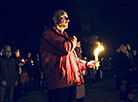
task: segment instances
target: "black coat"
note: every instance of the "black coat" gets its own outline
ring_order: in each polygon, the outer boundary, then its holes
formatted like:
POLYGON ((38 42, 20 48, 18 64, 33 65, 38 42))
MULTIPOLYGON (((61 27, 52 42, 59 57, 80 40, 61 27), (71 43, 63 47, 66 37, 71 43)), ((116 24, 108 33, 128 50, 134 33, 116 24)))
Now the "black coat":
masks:
POLYGON ((128 80, 130 76, 130 68, 132 68, 132 64, 131 66, 130 62, 128 58, 124 53, 120 52, 119 63, 119 69, 121 69, 117 72, 120 74, 120 79, 123 80, 128 80))
POLYGON ((7 82, 7 86, 14 86, 16 81, 18 81, 19 77, 19 75, 17 69, 18 66, 14 58, 10 57, 9 58, 5 56, 0 56, 0 86, 2 81, 6 81, 7 82))

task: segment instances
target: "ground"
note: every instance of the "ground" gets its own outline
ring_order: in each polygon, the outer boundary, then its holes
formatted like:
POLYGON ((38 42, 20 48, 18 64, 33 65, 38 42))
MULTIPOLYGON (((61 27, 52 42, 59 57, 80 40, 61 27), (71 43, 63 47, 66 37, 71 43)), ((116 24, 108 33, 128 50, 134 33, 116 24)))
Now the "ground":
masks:
MULTIPOLYGON (((118 98, 119 92, 119 91, 115 89, 115 78, 113 78, 109 73, 108 75, 103 78, 103 79, 96 82, 90 81, 86 84, 86 93, 85 102, 119 102, 119 96, 118 98)), ((28 93, 27 96, 25 96, 18 100, 18 102, 48 102, 47 97, 47 90, 34 89, 34 90, 28 93)), ((138 102, 138 85, 134 85, 136 86, 133 86, 133 93, 137 96, 134 98, 135 102, 138 102)))

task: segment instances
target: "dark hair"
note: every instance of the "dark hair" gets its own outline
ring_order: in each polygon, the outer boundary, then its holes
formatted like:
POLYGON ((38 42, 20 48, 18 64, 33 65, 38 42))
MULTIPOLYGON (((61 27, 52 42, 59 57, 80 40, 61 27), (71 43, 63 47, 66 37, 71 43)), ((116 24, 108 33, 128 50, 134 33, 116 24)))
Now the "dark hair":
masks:
POLYGON ((57 17, 64 14, 66 12, 64 10, 60 9, 61 10, 57 10, 53 13, 53 17, 57 17))

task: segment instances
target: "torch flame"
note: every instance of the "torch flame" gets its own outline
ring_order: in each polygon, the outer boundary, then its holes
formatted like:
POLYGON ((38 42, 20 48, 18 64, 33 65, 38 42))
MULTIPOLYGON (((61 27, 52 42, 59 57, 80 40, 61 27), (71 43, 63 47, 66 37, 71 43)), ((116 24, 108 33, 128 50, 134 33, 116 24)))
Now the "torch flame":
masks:
POLYGON ((95 61, 99 61, 98 60, 99 51, 100 52, 104 50, 103 44, 102 46, 100 42, 96 43, 98 44, 98 46, 94 51, 95 61))

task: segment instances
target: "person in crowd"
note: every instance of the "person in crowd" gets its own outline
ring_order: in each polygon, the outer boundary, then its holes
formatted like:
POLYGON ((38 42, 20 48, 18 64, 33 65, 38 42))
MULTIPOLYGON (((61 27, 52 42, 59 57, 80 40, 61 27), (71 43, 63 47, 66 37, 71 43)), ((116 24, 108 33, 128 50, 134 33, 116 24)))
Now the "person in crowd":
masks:
POLYGON ((132 66, 127 56, 128 56, 128 53, 125 46, 123 45, 125 44, 121 44, 120 46, 120 50, 119 63, 120 61, 119 65, 119 69, 118 73, 120 74, 117 74, 121 76, 119 76, 120 80, 120 100, 123 102, 133 102, 133 99, 134 95, 132 93, 131 84, 131 80, 133 80, 129 77, 130 75, 130 69, 132 66))
MULTIPOLYGON (((80 84, 82 85, 77 85, 76 90, 76 102, 84 102, 85 100, 85 92, 86 94, 85 84, 80 84)), ((81 43, 79 40, 76 45, 76 46, 75 50, 78 58, 81 59, 82 59, 82 54, 81 43)), ((81 69, 81 73, 84 77, 86 74, 86 69, 82 70, 81 69)))
POLYGON ((22 93, 21 88, 22 90, 20 80, 21 74, 23 70, 23 65, 25 65, 21 62, 22 60, 22 58, 20 54, 20 49, 15 48, 13 52, 12 56, 15 60, 18 65, 17 69, 19 76, 18 84, 14 89, 14 99, 15 101, 19 99, 20 97, 21 99, 22 93))
POLYGON ((41 65, 39 53, 37 53, 34 59, 34 75, 35 73, 34 78, 34 87, 39 88, 40 88, 40 82, 41 74, 42 70, 41 65))
POLYGON ((32 90, 30 89, 34 87, 33 81, 34 83, 34 74, 35 76, 34 72, 35 74, 34 67, 34 62, 32 57, 32 53, 30 52, 28 52, 27 55, 27 57, 25 61, 26 61, 25 65, 24 66, 26 70, 26 74, 27 73, 29 77, 29 81, 26 86, 27 86, 26 91, 32 90))
POLYGON ((130 68, 131 76, 130 76, 132 79, 132 84, 137 84, 138 83, 137 79, 138 75, 138 62, 137 55, 137 51, 132 49, 129 43, 128 45, 127 43, 126 48, 128 52, 128 57, 130 62, 132 66, 131 70, 130 68))
POLYGON ((34 66, 36 74, 35 78, 35 82, 36 86, 39 86, 37 87, 42 89, 46 88, 45 76, 44 78, 45 75, 43 74, 45 74, 43 70, 41 64, 40 55, 41 54, 37 53, 34 59, 34 66))
POLYGON ((120 90, 121 81, 120 80, 120 49, 119 46, 113 54, 112 53, 112 58, 111 62, 113 67, 113 73, 116 80, 116 89, 120 90))
POLYGON ((16 61, 19 66, 17 70, 18 70, 19 74, 21 74, 21 73, 23 69, 22 68, 24 67, 20 67, 24 65, 23 61, 24 63, 25 61, 24 62, 20 53, 20 49, 14 49, 12 56, 16 61))
POLYGON ((82 59, 82 55, 81 42, 79 40, 76 45, 76 46, 75 50, 78 58, 82 59))
POLYGON ((11 51, 11 47, 8 45, 7 45, 3 47, 2 50, 2 56, 0 56, 0 102, 5 102, 5 97, 7 96, 7 98, 6 98, 8 101, 9 102, 13 102, 14 87, 18 85, 18 83, 19 75, 17 69, 18 64, 16 63, 15 59, 11 57, 12 53, 11 51))
POLYGON ((86 63, 82 63, 79 61, 78 61, 75 50, 74 50, 76 46, 77 42, 77 38, 75 36, 71 37, 65 32, 65 28, 66 30, 68 27, 69 20, 68 15, 64 10, 59 10, 55 11, 52 18, 54 24, 46 27, 42 35, 41 39, 40 50, 41 54, 42 68, 44 69, 48 91, 48 96, 49 102, 76 102, 76 85, 80 84, 81 85, 84 81, 83 82, 83 77, 80 72, 80 68, 85 68, 86 63))
POLYGON ((12 56, 16 59, 18 60, 16 61, 21 61, 20 49, 14 49, 13 54, 12 56))
POLYGON ((98 81, 103 79, 103 72, 104 66, 103 65, 104 61, 104 57, 100 58, 99 57, 100 62, 100 66, 99 67, 97 70, 97 76, 96 80, 98 81))
POLYGON ((126 47, 128 53, 128 57, 133 68, 132 70, 136 68, 137 67, 136 63, 137 65, 136 52, 136 51, 131 48, 130 44, 127 44, 126 47))
POLYGON ((137 52, 136 50, 133 50, 130 44, 126 44, 126 48, 128 52, 132 54, 134 56, 136 56, 137 52))

